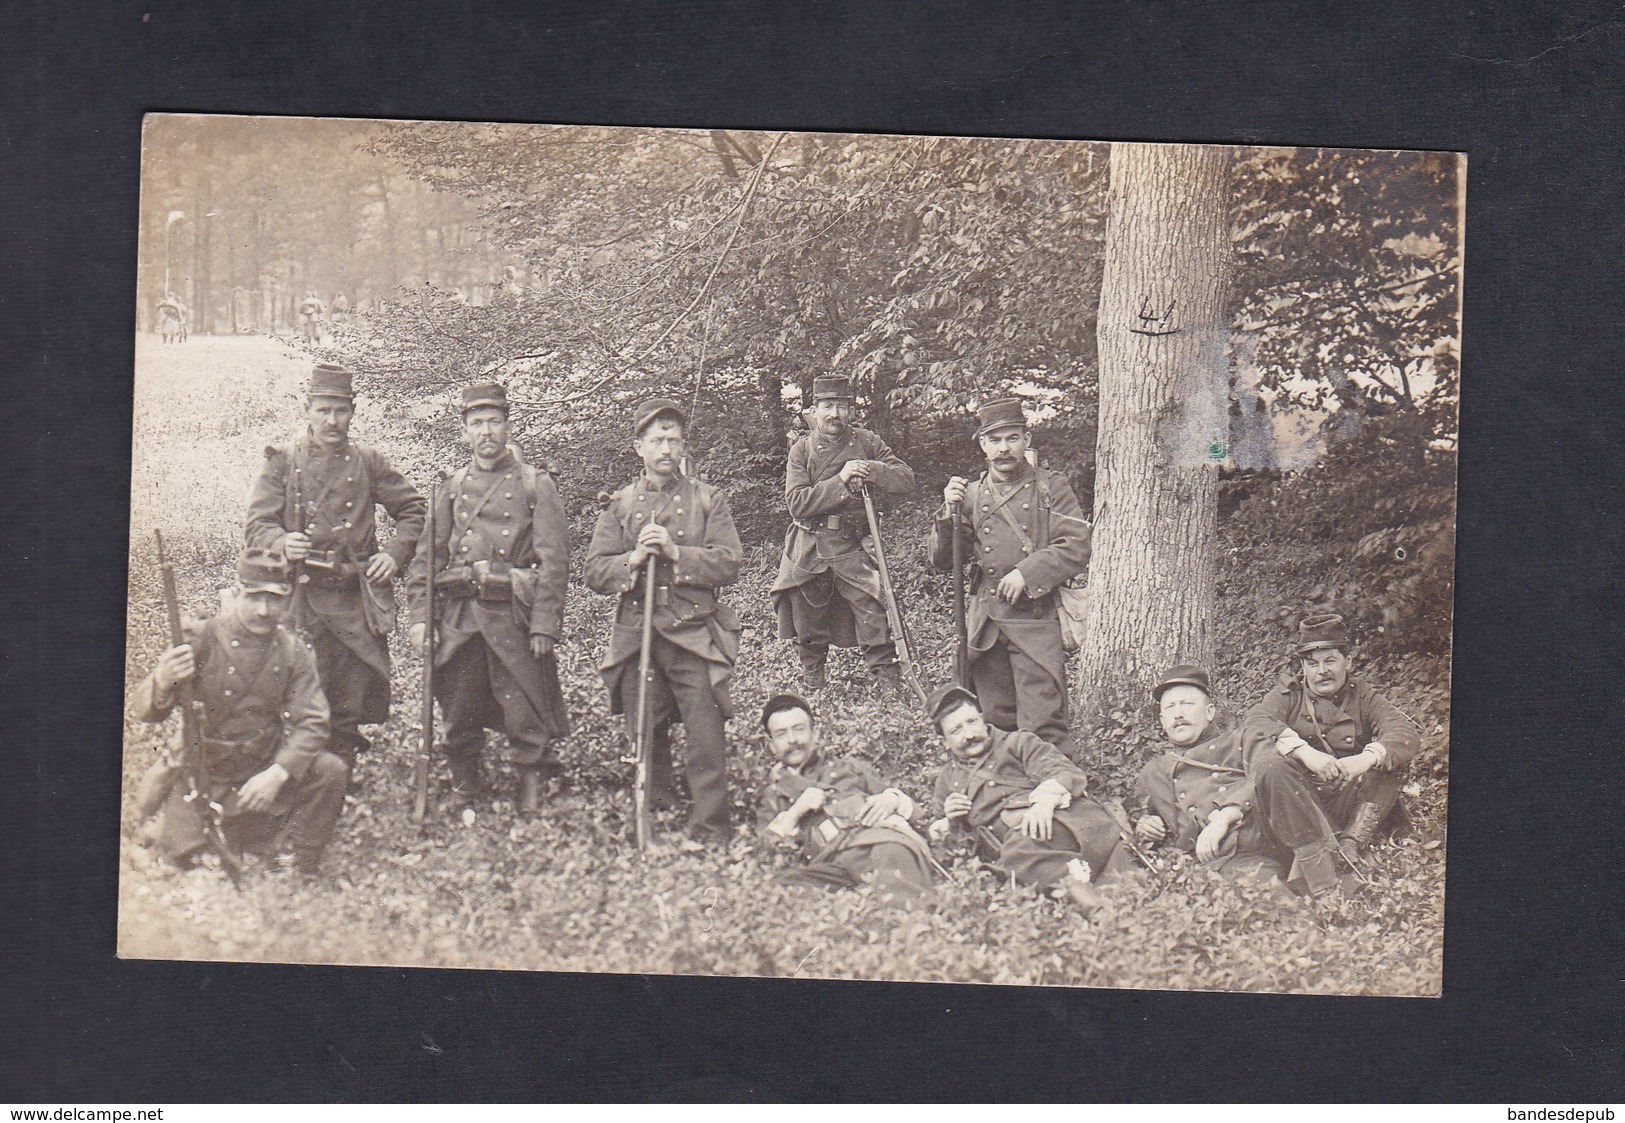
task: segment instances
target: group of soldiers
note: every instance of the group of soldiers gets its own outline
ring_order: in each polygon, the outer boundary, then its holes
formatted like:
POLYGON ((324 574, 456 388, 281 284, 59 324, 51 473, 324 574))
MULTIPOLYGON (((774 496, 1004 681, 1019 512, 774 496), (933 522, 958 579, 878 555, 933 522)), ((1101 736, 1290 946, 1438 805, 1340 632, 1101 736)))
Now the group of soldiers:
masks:
MULTIPOLYGON (((871 498, 908 494, 915 475, 873 432, 854 425, 851 382, 835 375, 815 379, 807 432, 791 446, 784 494, 791 521, 772 593, 781 636, 795 645, 805 690, 767 698, 759 721, 776 762, 757 800, 760 838, 800 855, 792 877, 843 886, 872 882, 884 899, 916 899, 946 874, 938 858, 971 849, 1007 876, 1093 911, 1104 902, 1095 885, 1148 859, 1149 847, 1178 847, 1239 876, 1272 879, 1316 898, 1343 893, 1378 831, 1393 818, 1406 767, 1421 748, 1417 727, 1351 670, 1352 643, 1339 616, 1310 617, 1301 624, 1295 668, 1233 728, 1220 723, 1207 670, 1175 665, 1148 687, 1171 747, 1142 771, 1128 811, 1091 793, 1069 725, 1058 589, 1088 567, 1091 529, 1066 478, 1032 463, 1021 402, 1008 398, 981 406, 976 435, 988 465, 978 479, 950 478, 926 545, 932 564, 946 570, 961 558, 968 578, 963 674, 926 697, 925 710, 943 744, 943 764, 927 807, 863 761, 826 752, 811 700, 827 687, 830 647, 858 647, 879 691, 902 696, 897 613, 889 611, 871 498)), ((517 812, 537 814, 571 723, 557 673, 570 561, 570 530, 551 468, 530 465, 511 441, 506 389, 487 381, 463 389, 459 416, 470 459, 432 492, 434 507, 375 449, 349 440, 355 395, 350 371, 320 363, 309 378, 305 432, 267 451, 250 499, 236 592, 218 617, 192 624, 133 694, 132 716, 162 721, 188 683, 201 715, 210 792, 174 783, 145 809, 161 809, 159 847, 184 865, 208 845, 199 805, 216 807, 237 837, 263 839, 274 869, 315 873, 333 831, 356 758, 370 747, 360 728, 388 717, 395 581, 403 578, 414 646, 430 639, 453 807, 486 794, 486 730, 505 733, 518 779, 517 812), (377 507, 394 520, 394 536, 379 544, 377 507)), ((652 397, 633 410, 630 440, 643 470, 603 505, 582 574, 589 589, 619 599, 601 676, 647 762, 650 802, 661 809, 680 805, 670 727, 682 723, 689 808, 683 850, 725 849, 733 835, 726 781, 730 680, 739 650, 740 621, 718 593, 738 579, 742 550, 725 492, 685 471, 689 417, 676 401, 652 397)))

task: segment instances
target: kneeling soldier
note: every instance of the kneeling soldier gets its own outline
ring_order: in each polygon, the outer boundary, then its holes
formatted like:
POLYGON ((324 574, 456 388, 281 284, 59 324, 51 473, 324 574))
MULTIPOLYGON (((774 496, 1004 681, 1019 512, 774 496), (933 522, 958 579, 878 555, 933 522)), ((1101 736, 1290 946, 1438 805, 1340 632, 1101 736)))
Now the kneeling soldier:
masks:
POLYGON ((206 846, 204 806, 210 802, 222 805, 224 832, 236 847, 272 842, 276 869, 316 873, 342 807, 350 770, 344 759, 325 749, 328 739, 328 707, 320 687, 314 657, 299 639, 278 627, 287 612, 293 588, 289 564, 281 555, 249 547, 236 564, 239 584, 219 616, 186 624, 184 643, 164 651, 153 671, 137 685, 130 701, 130 717, 143 722, 164 721, 177 702, 177 685, 196 678, 195 696, 201 707, 202 739, 211 790, 189 800, 184 784, 171 787, 162 809, 157 845, 166 856, 185 866, 206 846))
POLYGON ((1356 861, 1395 807, 1406 768, 1420 751, 1420 733, 1415 724, 1363 679, 1352 675, 1351 644, 1342 616, 1327 613, 1302 620, 1297 647, 1299 674, 1282 676, 1281 683, 1250 710, 1242 723, 1241 738, 1247 776, 1257 789, 1255 797, 1265 828, 1294 855, 1292 880, 1301 879, 1311 896, 1334 895, 1341 890, 1334 854, 1356 861))
POLYGON ((1027 731, 1006 732, 987 724, 974 694, 953 683, 936 689, 926 706, 950 756, 935 784, 934 808, 940 816, 928 829, 933 840, 943 841, 955 834, 972 834, 981 852, 1000 870, 1022 884, 1069 895, 1087 915, 1107 902, 1090 883, 1120 866, 1107 867, 1119 850, 1119 827, 1108 811, 1086 797, 1087 778, 1082 771, 1054 747, 1027 731))
POLYGON ((758 798, 758 815, 763 837, 770 845, 799 849, 809 863, 795 871, 804 879, 853 888, 870 876, 878 894, 906 900, 915 898, 931 888, 933 860, 927 843, 908 822, 916 810, 912 798, 882 778, 867 762, 824 756, 809 702, 793 693, 778 693, 768 700, 762 712, 763 729, 778 761, 758 798))
POLYGON ((435 693, 448 719, 447 749, 456 799, 470 799, 485 790, 480 758, 487 727, 507 732, 519 775, 518 812, 535 814, 546 774, 559 770, 552 741, 569 733, 569 720, 558 678, 555 645, 561 636, 569 553, 568 523, 552 475, 521 461, 509 445, 509 403, 503 386, 484 382, 463 390, 461 420, 473 461, 453 475, 437 494, 434 543, 421 539, 407 581, 412 600, 411 643, 419 647, 423 639, 426 574, 433 574, 440 617, 437 626, 435 693))

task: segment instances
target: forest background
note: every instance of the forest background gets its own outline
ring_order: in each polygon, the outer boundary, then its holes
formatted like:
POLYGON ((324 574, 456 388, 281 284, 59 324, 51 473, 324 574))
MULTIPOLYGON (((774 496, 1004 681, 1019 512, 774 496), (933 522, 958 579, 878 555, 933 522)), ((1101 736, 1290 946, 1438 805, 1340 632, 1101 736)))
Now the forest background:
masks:
MULTIPOLYGON (((1067 473, 1092 510, 1101 383, 1096 343, 1108 217, 1110 146, 1075 142, 155 116, 147 124, 140 280, 145 316, 167 282, 192 306, 193 343, 139 353, 138 364, 240 377, 243 351, 207 348, 221 337, 290 335, 303 291, 344 292, 359 314, 307 351, 356 368, 365 400, 356 436, 385 446, 414 481, 461 459, 450 403, 457 387, 479 374, 508 382, 526 450, 557 462, 580 548, 603 490, 632 473, 625 423, 631 402, 658 391, 693 406, 697 469, 730 492, 751 560, 735 596, 758 622, 740 669, 744 698, 793 679, 763 614, 784 518, 780 496, 785 450, 813 375, 835 368, 855 377, 863 415, 921 475, 917 499, 894 510, 888 538, 928 677, 946 678, 948 581, 921 572, 915 544, 943 479, 976 467, 969 409, 995 392, 1024 397, 1044 462, 1067 473)), ((1285 641, 1301 614, 1335 607, 1356 622, 1368 671, 1423 724, 1429 745, 1409 794, 1419 827, 1382 870, 1383 890, 1334 925, 1303 917, 1290 926, 1304 954, 1269 962, 1281 919, 1177 861, 1125 894, 1126 941, 1074 930, 1044 909, 1010 909, 1017 932, 966 932, 963 915, 988 908, 973 871, 955 871, 960 909, 942 908, 904 943, 851 924, 851 902, 801 900, 749 873, 738 895, 771 914, 740 925, 741 944, 715 946, 700 909, 676 937, 665 907, 643 952, 585 932, 578 947, 537 939, 533 925, 458 895, 456 932, 411 863, 392 862, 342 895, 346 927, 314 921, 263 940, 241 931, 245 905, 184 882, 123 901, 133 954, 173 944, 201 956, 839 975, 1419 993, 1438 989, 1458 365, 1460 164, 1446 153, 1234 149, 1227 166, 1229 386, 1217 467, 1213 658, 1231 708, 1245 706, 1285 667, 1285 641), (812 909, 827 926, 820 962, 800 963, 773 942, 812 909), (359 936, 387 897, 421 937, 409 950, 359 936), (188 907, 237 919, 188 931, 156 902, 182 892, 188 907), (1347 937, 1363 927, 1407 934, 1407 953, 1347 937)), ((371 861, 381 847, 445 862, 446 877, 471 860, 538 907, 569 915, 503 832, 445 830, 407 839, 398 768, 378 768, 344 844, 371 861)), ((199 479, 162 500, 143 488, 138 464, 132 526, 181 524, 193 595, 205 604, 233 549, 241 510, 199 479)), ((568 692, 586 717, 572 745, 589 777, 575 811, 596 820, 620 797, 618 747, 591 670, 605 611, 586 597, 568 692)), ((854 689, 831 707, 843 740, 915 782, 929 775, 935 749, 919 726, 854 689)), ((233 447, 284 437, 298 425, 294 369, 254 351, 271 371, 219 418, 206 390, 189 407, 233 447)), ((1120 795, 1159 737, 1146 708, 1122 702, 1085 712, 1101 789, 1120 795)), ((654 893, 609 838, 576 857, 616 868, 646 898, 705 896, 705 869, 674 859, 654 893)), ((132 548, 132 674, 151 660, 136 607, 154 598, 139 532, 132 548)), ((755 750, 735 757, 742 805, 766 768, 755 750)), ((385 737, 380 766, 409 758, 405 724, 385 737)), ((164 410, 153 439, 172 442, 186 422, 164 410)), ((133 847, 127 889, 152 872, 133 847)), ((556 857, 561 878, 587 868, 556 857)), ((398 708, 416 688, 398 681, 398 708)))

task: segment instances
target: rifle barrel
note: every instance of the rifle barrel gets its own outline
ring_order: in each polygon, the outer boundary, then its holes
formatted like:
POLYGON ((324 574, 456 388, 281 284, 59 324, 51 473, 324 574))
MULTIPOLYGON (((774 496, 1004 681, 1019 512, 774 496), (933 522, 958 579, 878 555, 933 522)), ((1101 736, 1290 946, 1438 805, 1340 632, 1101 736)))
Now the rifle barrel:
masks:
POLYGON ((414 795, 413 820, 421 824, 427 813, 429 771, 434 745, 434 696, 435 588, 436 510, 438 499, 438 479, 430 481, 428 506, 423 534, 427 543, 427 555, 424 568, 425 580, 424 604, 425 608, 425 630, 422 648, 423 669, 422 678, 421 721, 423 729, 423 742, 414 766, 414 795))
POLYGON ((636 758, 634 792, 635 836, 639 852, 648 850, 652 829, 649 812, 650 734, 648 726, 648 689, 652 654, 653 620, 657 564, 651 555, 646 561, 640 640, 639 683, 635 738, 636 758))

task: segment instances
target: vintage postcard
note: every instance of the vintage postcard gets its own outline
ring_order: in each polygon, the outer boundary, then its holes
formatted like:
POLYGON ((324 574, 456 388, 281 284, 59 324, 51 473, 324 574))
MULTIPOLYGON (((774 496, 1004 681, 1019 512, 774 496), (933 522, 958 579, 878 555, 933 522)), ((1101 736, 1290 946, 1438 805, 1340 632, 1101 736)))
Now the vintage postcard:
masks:
POLYGON ((1442 980, 1465 157, 1439 152, 152 114, 143 139, 118 952, 124 957, 1434 997, 1442 980))

